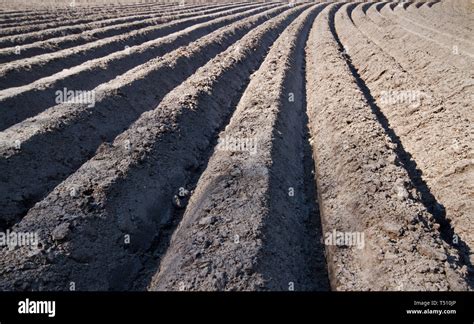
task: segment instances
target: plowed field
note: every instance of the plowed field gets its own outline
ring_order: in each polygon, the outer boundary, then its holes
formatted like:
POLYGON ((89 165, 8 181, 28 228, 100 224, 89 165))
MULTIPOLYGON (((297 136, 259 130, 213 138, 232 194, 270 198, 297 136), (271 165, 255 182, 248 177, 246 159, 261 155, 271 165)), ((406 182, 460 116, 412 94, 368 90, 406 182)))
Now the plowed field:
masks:
POLYGON ((471 1, 448 1, 402 2, 236 2, 118 3, 26 6, 4 3, 0 7, 0 255, 0 290, 95 290, 233 290, 430 290, 472 290, 474 286, 474 41, 473 36, 474 6, 471 1))

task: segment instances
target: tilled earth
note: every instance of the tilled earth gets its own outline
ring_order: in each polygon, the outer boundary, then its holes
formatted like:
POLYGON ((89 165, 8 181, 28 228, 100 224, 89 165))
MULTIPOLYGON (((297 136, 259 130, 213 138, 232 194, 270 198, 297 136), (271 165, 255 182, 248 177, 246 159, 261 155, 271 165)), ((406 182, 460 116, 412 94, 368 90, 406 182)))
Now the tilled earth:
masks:
POLYGON ((474 79, 473 2, 451 0, 402 2, 273 2, 104 4, 100 6, 16 7, 11 4, 0 9, 0 233, 30 233, 39 238, 32 244, 0 244, 0 290, 212 290, 472 290, 474 286, 474 144, 473 119, 474 79))

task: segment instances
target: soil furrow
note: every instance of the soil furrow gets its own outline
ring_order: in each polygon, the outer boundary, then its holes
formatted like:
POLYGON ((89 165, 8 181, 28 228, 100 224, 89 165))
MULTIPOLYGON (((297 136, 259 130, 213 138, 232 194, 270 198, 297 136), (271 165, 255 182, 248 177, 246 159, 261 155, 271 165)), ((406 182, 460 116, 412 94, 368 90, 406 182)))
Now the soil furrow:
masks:
POLYGON ((474 44, 471 35, 465 38, 443 32, 422 24, 408 17, 406 10, 396 8, 393 12, 395 14, 390 16, 394 20, 398 22, 403 28, 424 38, 448 48, 451 52, 454 46, 458 46, 459 51, 469 53, 471 58, 474 58, 474 44))
POLYGON ((474 18, 474 14, 472 10, 472 2, 469 0, 445 0, 441 1, 434 6, 435 10, 439 11, 440 15, 444 15, 447 17, 451 17, 457 20, 466 22, 465 26, 466 25, 471 25, 474 18))
POLYGON ((219 10, 219 9, 208 12, 199 10, 198 12, 175 15, 159 15, 146 19, 135 19, 139 21, 126 22, 111 26, 101 27, 97 29, 88 30, 77 34, 62 36, 26 44, 19 44, 17 36, 13 37, 7 47, 0 49, 0 63, 7 63, 47 53, 50 53, 85 44, 101 39, 124 34, 135 30, 166 23, 175 20, 199 16, 219 10))
MULTIPOLYGON (((147 8, 137 8, 127 11, 118 11, 96 12, 89 14, 86 11, 72 12, 66 15, 54 14, 50 16, 41 16, 36 20, 30 16, 24 17, 24 19, 18 19, 20 18, 13 19, 13 22, 0 22, 0 27, 6 28, 7 27, 21 27, 20 32, 30 31, 27 29, 23 29, 29 27, 28 25, 34 26, 39 24, 56 23, 53 27, 66 26, 67 24, 71 25, 81 23, 96 22, 107 19, 107 18, 132 16, 139 15, 143 15, 154 12, 186 11, 188 9, 196 8, 206 6, 201 4, 202 5, 178 6, 173 6, 164 8, 159 6, 151 6, 147 8), (83 19, 85 15, 88 19, 83 19)), ((49 24, 45 26, 40 26, 43 28, 51 28, 49 24)))
POLYGON ((455 250, 443 242, 433 217, 418 199, 410 194, 414 185, 399 159, 400 150, 381 121, 379 108, 375 105, 369 91, 353 66, 338 37, 334 23, 334 16, 339 6, 333 6, 319 15, 311 32, 307 50, 307 60, 308 108, 313 147, 322 222, 325 239, 331 285, 333 290, 463 290, 468 288, 458 265, 459 261, 455 250))
POLYGON ((465 71, 467 67, 472 66, 474 54, 467 52, 461 44, 458 44, 458 54, 455 53, 455 48, 450 44, 444 43, 433 38, 428 37, 420 32, 409 28, 405 21, 399 21, 393 11, 385 5, 379 12, 374 8, 370 8, 367 13, 367 17, 374 20, 375 23, 386 31, 393 33, 398 41, 404 41, 403 49, 408 49, 416 54, 421 56, 418 61, 428 60, 426 56, 430 56, 436 60, 438 65, 452 67, 456 68, 460 71, 465 71))
MULTIPOLYGON (((35 115, 56 104, 56 91, 64 89, 79 89, 83 91, 90 90, 147 61, 163 55, 200 37, 204 37, 209 33, 228 24, 251 15, 271 9, 275 5, 270 5, 247 12, 216 19, 209 22, 197 24, 164 37, 122 50, 97 59, 90 60, 75 67, 52 75, 21 87, 0 91, 0 104, 4 107, 0 112, 0 130, 3 130, 27 118, 35 115)), ((284 10, 285 6, 280 6, 280 11, 284 10)))
POLYGON ((3 227, 18 221, 33 203, 42 199, 45 195, 89 158, 102 142, 111 140, 130 125, 143 112, 155 108, 165 94, 193 73, 199 67, 244 35, 250 30, 289 7, 283 6, 239 21, 222 28, 186 46, 178 48, 162 57, 151 60, 146 63, 131 70, 117 78, 94 89, 95 99, 93 103, 63 103, 49 109, 33 118, 28 119, 0 133, 1 150, 0 169, 7 170, 2 176, 2 185, 0 189, 0 204, 2 208, 0 220, 3 227))
POLYGON ((328 288, 322 246, 319 242, 318 229, 311 226, 311 202, 316 197, 306 197, 305 191, 304 138, 304 46, 312 21, 322 7, 318 6, 306 11, 285 30, 273 46, 259 70, 254 74, 228 125, 220 135, 220 141, 199 181, 160 268, 150 286, 151 290, 322 290, 328 288), (227 147, 225 142, 240 139, 252 142, 246 149, 238 150, 227 147))
POLYGON ((256 0, 0 0, 0 291, 474 291, 474 111, 472 105, 474 87, 473 0, 292 1, 256 0))
MULTIPOLYGON (((474 204, 470 202, 469 196, 474 187, 470 181, 474 176, 473 146, 474 138, 470 129, 473 121, 468 120, 470 107, 460 105, 443 97, 434 84, 427 83, 424 79, 406 72, 396 61, 364 36, 354 25, 348 16, 347 11, 341 10, 336 17, 336 28, 345 48, 350 48, 349 55, 374 97, 375 102, 397 135, 400 146, 406 146, 408 152, 403 162, 409 171, 411 179, 418 191, 418 195, 428 211, 434 215, 447 242, 459 250, 464 259, 462 261, 470 272, 474 272, 472 265, 474 258, 471 251, 474 247, 474 240, 472 224, 469 215, 474 215, 474 204), (406 93, 418 93, 418 95, 401 101, 397 96, 406 93)), ((352 5, 344 7, 350 10, 352 5)))
MULTIPOLYGON (((164 9, 151 7, 145 10, 139 10, 122 11, 118 12, 114 10, 103 13, 98 12, 87 16, 87 20, 83 17, 88 14, 81 11, 77 11, 77 14, 64 16, 56 16, 64 21, 60 24, 56 26, 40 26, 46 31, 53 31, 56 29, 67 28, 68 24, 72 27, 98 23, 111 21, 124 19, 138 15, 144 15, 148 13, 158 13, 179 10, 180 7, 175 6, 164 9)), ((28 30, 28 26, 23 26, 22 29, 15 31, 12 27, 12 32, 7 34, 19 34, 20 32, 26 34, 34 34, 36 30, 28 30)), ((33 22, 31 16, 26 22, 33 22)))
MULTIPOLYGON (((361 12, 360 7, 356 7, 352 13, 352 18, 354 22, 360 30, 382 49, 391 56, 406 70, 414 74, 435 86, 440 96, 460 102, 462 106, 470 102, 470 92, 474 84, 474 75, 469 68, 462 70, 452 65, 454 58, 461 55, 444 53, 448 56, 444 60, 437 56, 433 56, 432 51, 439 51, 440 49, 433 48, 429 51, 431 45, 416 37, 413 39, 410 34, 399 34, 397 28, 384 28, 384 26, 375 24, 371 19, 378 16, 369 8, 367 17, 361 12), (419 46, 423 45, 424 50, 412 48, 415 41, 419 46)), ((392 24, 378 15, 379 24, 392 24)), ((472 60, 469 61, 467 67, 472 66, 472 60)))
POLYGON ((234 6, 224 6, 200 7, 194 10, 175 12, 162 12, 158 14, 152 14, 148 17, 143 16, 122 18, 111 21, 97 23, 63 27, 51 30, 42 30, 37 32, 0 38, 0 46, 3 47, 0 51, 2 62, 9 60, 13 60, 40 54, 42 52, 49 52, 78 45, 95 40, 125 33, 132 30, 169 22, 174 20, 187 18, 234 8, 241 7, 244 5, 236 5, 234 6), (19 54, 15 53, 15 49, 19 49, 19 54))
POLYGON ((75 15, 58 16, 56 13, 52 15, 53 18, 49 21, 34 21, 33 17, 30 15, 24 18, 27 25, 11 26, 11 28, 6 28, 0 32, 0 35, 5 36, 20 33, 26 33, 44 29, 49 29, 67 25, 68 24, 91 23, 106 19, 124 17, 129 15, 142 14, 154 11, 162 11, 173 10, 180 7, 167 7, 165 8, 152 6, 154 7, 149 7, 145 10, 141 10, 136 8, 124 12, 115 10, 106 12, 94 12, 93 14, 89 14, 81 10, 75 15), (87 18, 83 19, 85 15, 87 18))
POLYGON ((16 11, 17 12, 3 13, 9 16, 3 18, 10 18, 14 19, 23 17, 27 19, 32 17, 48 15, 62 15, 79 14, 83 12, 87 14, 90 13, 101 13, 127 11, 128 9, 132 10, 136 10, 138 8, 148 8, 158 6, 164 9, 176 5, 170 4, 144 4, 142 5, 129 5, 125 6, 119 5, 103 5, 96 7, 69 7, 62 9, 55 6, 53 10, 49 9, 47 10, 37 9, 39 8, 31 9, 24 9, 16 11))
POLYGON ((176 220, 172 218, 184 202, 187 193, 179 187, 187 188, 187 181, 199 167, 201 155, 205 152, 215 134, 222 126, 240 95, 241 88, 263 59, 267 50, 283 29, 303 10, 304 6, 291 9, 255 29, 228 49, 217 56, 186 81, 167 95, 157 108, 143 115, 129 129, 116 138, 113 144, 105 146, 89 161, 59 186, 44 200, 36 205, 20 223, 15 226, 16 231, 22 228, 38 231, 47 252, 29 258, 27 250, 13 252, 2 249, 0 289, 17 289, 15 281, 25 282, 23 289, 34 290, 42 289, 67 290, 70 282, 75 281, 77 290, 118 289, 128 289, 141 284, 133 282, 138 278, 146 285, 157 263, 154 247, 162 238, 162 233, 176 220), (50 236, 57 227, 70 229, 67 238, 59 240, 50 236), (31 271, 17 272, 9 270, 31 261, 35 264, 31 271), (43 263, 47 254, 54 256, 52 262, 43 263), (52 211, 58 204, 65 212, 52 211), (130 244, 124 244, 124 239, 129 234, 130 244), (71 188, 77 188, 77 195, 71 195, 71 188), (143 269, 151 263, 152 269, 143 269), (182 191, 183 195, 174 197, 182 191))
POLYGON ((445 24, 452 25, 454 29, 458 25, 458 28, 464 30, 468 32, 472 32, 473 28, 469 23, 470 20, 465 18, 460 15, 456 15, 450 10, 442 10, 439 5, 435 6, 433 5, 429 5, 421 7, 420 10, 421 14, 426 17, 435 17, 436 20, 442 23, 447 23, 445 24), (461 23, 460 24, 453 24, 453 18, 461 23))
POLYGON ((414 23, 418 22, 424 27, 432 30, 435 32, 441 33, 449 37, 450 36, 458 37, 462 39, 468 40, 468 42, 472 43, 472 29, 463 29, 470 26, 461 26, 460 24, 456 24, 451 21, 447 21, 442 19, 442 17, 438 16, 435 11, 424 5, 422 9, 427 8, 428 10, 426 11, 419 8, 410 7, 407 11, 403 12, 404 16, 414 23))
MULTIPOLYGON (((136 45, 143 43, 147 41, 168 35, 172 33, 196 24, 212 20, 217 18, 239 13, 250 13, 249 8, 244 7, 234 9, 226 10, 211 14, 182 19, 156 26, 151 26, 124 34, 101 39, 87 44, 25 59, 18 62, 12 62, 0 66, 0 89, 4 89, 24 85, 32 82, 38 79, 55 73, 82 63, 89 60, 110 54, 117 51, 124 50, 125 46, 136 45)), ((253 10, 264 10, 264 8, 257 8, 253 10)), ((255 7, 255 5, 250 5, 250 9, 255 7)))
MULTIPOLYGON (((91 23, 107 19, 111 17, 124 17, 124 15, 116 14, 115 15, 110 12, 106 14, 102 13, 95 13, 92 15, 88 15, 84 11, 80 14, 70 15, 53 15, 49 17, 45 17, 45 16, 34 19, 34 17, 27 17, 22 21, 0 23, 0 27, 3 29, 0 33, 3 36, 26 33, 32 32, 43 29, 47 29, 70 25, 91 23), (84 18, 85 14, 87 18, 84 18)), ((144 15, 151 11, 159 12, 164 10, 160 8, 149 8, 143 11, 138 10, 134 11, 130 11, 130 15, 144 15)))

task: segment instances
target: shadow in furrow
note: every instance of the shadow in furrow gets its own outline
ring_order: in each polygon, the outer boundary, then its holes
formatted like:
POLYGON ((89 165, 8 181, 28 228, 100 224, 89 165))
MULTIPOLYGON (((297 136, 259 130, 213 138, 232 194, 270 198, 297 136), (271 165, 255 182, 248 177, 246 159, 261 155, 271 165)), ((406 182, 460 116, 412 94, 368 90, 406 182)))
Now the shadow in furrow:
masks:
POLYGON ((380 12, 383 7, 389 3, 387 2, 384 2, 376 4, 376 6, 375 7, 378 12, 380 12))
MULTIPOLYGON (((259 69, 266 56, 267 49, 271 47, 275 40, 291 21, 289 19, 270 35, 261 42, 259 50, 255 51, 254 54, 257 59, 252 59, 248 68, 241 67, 241 71, 245 71, 245 81, 241 83, 237 89, 233 90, 230 87, 230 96, 229 93, 229 83, 225 81, 235 77, 237 67, 227 70, 219 77, 220 81, 213 86, 212 91, 207 100, 204 95, 200 101, 199 106, 209 109, 219 101, 218 97, 231 96, 230 102, 224 106, 220 106, 222 113, 222 119, 218 120, 218 125, 207 138, 209 142, 206 147, 198 152, 196 157, 199 162, 199 166, 195 169, 185 174, 185 178, 186 190, 193 192, 196 188, 201 177, 208 166, 210 160, 218 146, 219 135, 229 124, 234 112, 250 82, 251 78, 251 72, 259 69)), ((172 213, 171 221, 160 228, 159 235, 155 237, 146 254, 155 256, 152 258, 143 258, 142 262, 144 266, 142 270, 133 281, 133 290, 145 290, 150 284, 154 275, 158 272, 165 260, 164 257, 169 250, 172 238, 175 231, 182 222, 184 215, 188 209, 186 200, 181 208, 173 208, 172 213)), ((182 122, 178 123, 181 127, 191 129, 191 125, 186 125, 186 121, 191 124, 196 123, 199 117, 191 117, 197 113, 189 109, 181 118, 182 122)))
MULTIPOLYGON (((9 171, 3 176, 8 178, 6 185, 0 186, 0 229, 5 229, 20 221, 32 205, 45 197, 59 184, 95 154, 104 142, 109 142, 126 129, 143 113, 157 106, 168 92, 183 82, 211 59, 247 34, 249 30, 268 20, 265 15, 261 14, 253 18, 237 23, 235 29, 230 32, 231 25, 220 31, 216 31, 212 38, 198 41, 187 48, 188 55, 171 54, 167 59, 173 66, 165 65, 151 69, 147 67, 146 78, 135 79, 129 83, 115 86, 116 95, 106 93, 91 111, 83 109, 67 123, 61 125, 59 129, 33 137, 21 145, 23 151, 6 159, 0 159, 0 168, 9 171), (21 192, 21 199, 12 199, 10 192, 21 192), (26 152, 34 152, 29 157, 26 152)), ((269 19, 282 11, 279 10, 272 13, 269 19)), ((34 121, 39 125, 41 121, 34 121)))
MULTIPOLYGON (((145 254, 155 256, 152 258, 143 258, 143 269, 133 281, 132 291, 142 291, 146 290, 152 279, 159 269, 164 256, 169 248, 173 234, 178 227, 186 211, 186 208, 173 208, 172 213, 171 221, 163 225, 160 229, 159 235, 155 237, 148 250, 145 254)), ((205 150, 201 152, 199 159, 199 167, 186 175, 186 190, 193 192, 196 188, 199 180, 201 176, 207 168, 209 162, 217 146, 220 132, 228 125, 234 110, 237 106, 250 80, 243 83, 238 91, 233 97, 229 106, 233 108, 223 119, 218 128, 209 139, 209 144, 205 150)), ((222 88, 222 84, 215 88, 222 88)))
MULTIPOLYGON (((303 105, 304 112, 302 117, 303 125, 303 146, 304 180, 304 192, 307 203, 307 207, 310 213, 310 217, 308 226, 314 235, 311 242, 311 246, 314 252, 314 267, 317 272, 314 276, 317 281, 316 288, 318 290, 330 291, 330 284, 326 258, 325 253, 325 248, 323 244, 323 232, 322 228, 321 217, 318 200, 317 185, 314 156, 312 147, 309 141, 310 137, 310 131, 308 127, 309 119, 307 112, 306 89, 306 84, 303 82, 303 94, 304 98, 303 105)), ((303 69, 305 71, 305 65, 303 69)))
MULTIPOLYGON (((295 290, 312 291, 325 291, 330 290, 329 280, 322 236, 322 229, 316 191, 312 150, 309 141, 309 136, 305 79, 305 65, 304 45, 308 37, 311 24, 307 23, 298 38, 298 43, 291 59, 292 69, 285 77, 281 100, 282 106, 278 114, 277 121, 273 128, 272 165, 270 175, 270 197, 269 202, 270 212, 264 226, 264 236, 267 241, 265 252, 275 256, 282 255, 281 251, 289 251, 286 256, 286 260, 281 259, 279 264, 270 264, 276 260, 272 258, 264 261, 266 266, 262 266, 262 272, 267 278, 283 277, 274 272, 286 270, 288 277, 295 285, 295 290), (287 96, 291 93, 295 94, 295 102, 290 102, 287 96), (288 193, 288 188, 293 188, 295 193, 292 198, 288 193), (292 254, 288 245, 292 245, 294 249, 301 248, 292 254)), ((310 22, 318 15, 319 11, 311 17, 310 22)), ((285 286, 281 283, 276 289, 281 289, 285 286)))
POLYGON ((434 1, 429 3, 426 5, 430 8, 434 6, 434 5, 439 3, 441 1, 434 1))
MULTIPOLYGON (((406 171, 420 198, 420 201, 440 226, 441 239, 449 245, 458 251, 462 263, 472 271, 473 267, 469 257, 470 253, 470 248, 455 232, 449 221, 446 217, 446 209, 435 197, 426 183, 422 178, 422 172, 418 167, 416 162, 410 153, 406 151, 399 137, 391 126, 387 118, 377 105, 373 96, 370 90, 362 79, 352 62, 350 57, 344 49, 343 45, 339 38, 335 28, 335 22, 334 20, 336 9, 329 14, 329 24, 331 32, 356 82, 377 120, 391 140, 396 145, 395 152, 399 163, 406 171)), ((470 287, 474 289, 474 279, 472 275, 467 278, 467 282, 470 287)), ((455 260, 449 259, 448 262, 455 263, 455 260)))
MULTIPOLYGON (((368 9, 373 5, 376 3, 372 3, 372 2, 370 3, 362 4, 362 10, 364 14, 366 14, 368 9)), ((356 7, 354 6, 358 4, 356 4, 355 5, 351 6, 353 8, 356 7)))

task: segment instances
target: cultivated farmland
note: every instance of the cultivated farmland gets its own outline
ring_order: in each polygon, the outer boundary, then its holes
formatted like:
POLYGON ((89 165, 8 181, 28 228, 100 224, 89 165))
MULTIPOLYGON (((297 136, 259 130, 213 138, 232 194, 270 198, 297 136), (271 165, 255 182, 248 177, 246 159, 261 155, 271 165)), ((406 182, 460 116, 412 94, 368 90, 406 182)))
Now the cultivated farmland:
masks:
POLYGON ((160 290, 209 291, 274 290, 472 290, 474 286, 474 106, 474 4, 470 1, 383 1, 369 2, 333 1, 151 2, 114 1, 48 1, 41 3, 0 1, 0 265, 0 290, 160 290))

